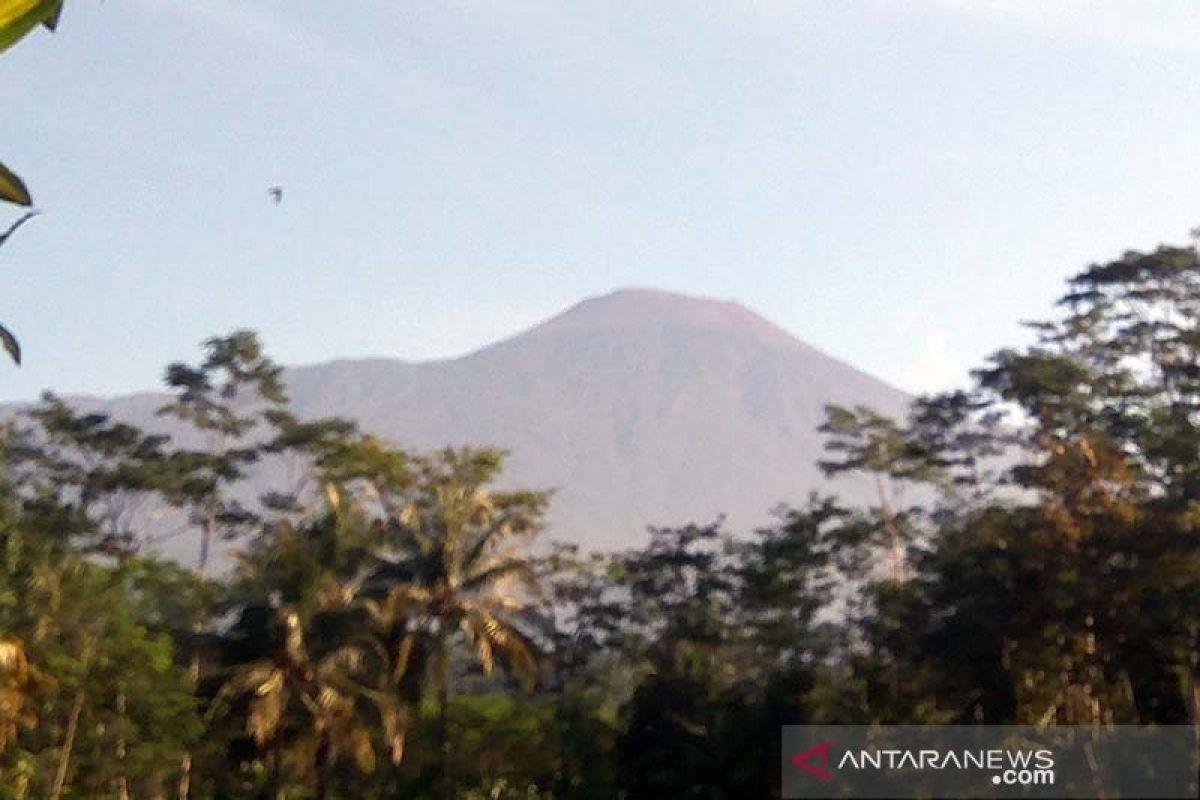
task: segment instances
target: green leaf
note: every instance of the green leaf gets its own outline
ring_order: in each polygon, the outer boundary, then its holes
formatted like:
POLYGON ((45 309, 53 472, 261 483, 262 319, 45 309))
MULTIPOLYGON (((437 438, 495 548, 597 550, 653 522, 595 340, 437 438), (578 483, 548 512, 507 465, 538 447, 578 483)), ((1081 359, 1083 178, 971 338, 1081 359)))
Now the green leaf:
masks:
POLYGON ((2 343, 4 348, 18 366, 21 366, 21 351, 19 343, 15 336, 6 328, 0 324, 0 343, 2 343))
POLYGON ((56 26, 64 0, 0 0, 0 52, 6 50, 22 38, 39 24, 45 24, 52 29, 56 26))
POLYGON ((48 14, 42 21, 43 26, 52 32, 57 30, 58 23, 61 16, 63 5, 63 0, 57 0, 48 14))
POLYGON ((32 202, 29 192, 22 180, 2 163, 0 163, 0 200, 9 202, 28 207, 32 202))

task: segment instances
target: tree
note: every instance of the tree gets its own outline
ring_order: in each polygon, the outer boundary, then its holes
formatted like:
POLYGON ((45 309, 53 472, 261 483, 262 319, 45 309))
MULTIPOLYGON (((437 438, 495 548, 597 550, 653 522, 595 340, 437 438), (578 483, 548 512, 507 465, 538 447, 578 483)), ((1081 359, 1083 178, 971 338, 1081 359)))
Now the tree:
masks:
POLYGON ((493 451, 449 451, 414 457, 354 433, 324 436, 302 436, 327 493, 324 508, 314 516, 294 523, 290 513, 263 522, 239 559, 230 597, 236 621, 222 638, 222 686, 210 711, 214 721, 235 716, 266 764, 264 791, 274 797, 291 784, 307 784, 318 797, 331 792, 338 764, 348 758, 361 769, 374 768, 381 747, 399 765, 412 715, 429 685, 435 698, 443 791, 448 785, 447 741, 452 657, 464 638, 485 676, 497 666, 531 681, 537 668, 532 626, 522 619, 537 587, 519 542, 536 532, 546 496, 542 493, 490 491, 502 459, 493 451))
POLYGON ((849 705, 877 713, 884 698, 892 707, 887 716, 913 721, 927 714, 970 720, 1092 724, 1200 719, 1196 620, 1200 614, 1200 563, 1195 480, 1200 458, 1200 261, 1194 248, 1163 247, 1151 253, 1130 252, 1109 263, 1090 267, 1070 280, 1061 318, 1033 324, 1038 340, 1026 349, 1001 350, 977 374, 974 389, 920 402, 905 427, 864 409, 833 409, 825 429, 841 459, 825 466, 833 472, 859 471, 889 480, 929 483, 938 490, 933 507, 917 515, 897 512, 882 492, 876 521, 891 542, 910 541, 908 582, 866 583, 845 660, 854 669, 842 686, 860 686, 860 698, 849 705), (907 677, 903 684, 893 678, 899 666, 907 677))
POLYGON ((199 724, 185 670, 176 663, 171 640, 144 624, 127 586, 123 569, 93 564, 63 551, 61 543, 36 532, 9 528, 3 534, 4 568, 3 581, 9 601, 0 607, 0 626, 24 653, 20 685, 37 700, 36 726, 29 717, 13 728, 0 768, 12 773, 36 797, 59 797, 68 792, 85 795, 147 793, 154 789, 198 731, 199 724))
POLYGON ((393 651, 393 674, 403 675, 414 652, 422 653, 426 663, 420 665, 434 687, 439 724, 441 788, 443 797, 452 797, 451 744, 448 716, 453 674, 451 660, 459 640, 465 639, 479 668, 488 676, 497 665, 531 685, 538 671, 538 651, 527 615, 530 602, 540 593, 535 573, 522 544, 539 530, 548 494, 530 491, 496 491, 491 488, 503 465, 502 454, 489 450, 447 450, 414 459, 412 488, 405 492, 398 517, 389 520, 385 541, 364 591, 379 619, 406 619, 404 631, 393 651))
POLYGON ((114 421, 105 413, 80 413, 51 393, 44 393, 41 404, 25 412, 24 416, 37 425, 10 446, 6 455, 26 497, 50 498, 76 522, 62 533, 79 538, 81 549, 126 561, 159 541, 166 526, 152 524, 162 521, 162 509, 153 507, 190 477, 166 452, 168 436, 147 434, 135 426, 114 421))
POLYGON ((813 496, 805 508, 779 510, 777 524, 759 529, 752 540, 739 548, 737 561, 733 569, 736 579, 735 626, 744 633, 749 649, 747 671, 762 670, 764 681, 775 671, 812 666, 826 654, 829 648, 830 624, 819 619, 820 614, 837 603, 836 591, 839 579, 834 557, 839 544, 836 537, 849 513, 830 498, 813 496))
POLYGON ((361 620, 353 608, 355 581, 372 533, 352 512, 343 513, 336 506, 298 527, 286 521, 267 525, 239 561, 232 587, 237 619, 221 641, 225 676, 209 715, 235 714, 244 719, 244 732, 263 753, 268 764, 267 796, 282 797, 289 782, 309 783, 318 798, 328 797, 334 767, 347 755, 365 773, 375 769, 374 725, 388 716, 393 698, 377 688, 382 673, 370 650, 362 647, 361 620))
POLYGON ((625 649, 628 600, 617 576, 621 557, 614 554, 582 552, 578 545, 552 544, 549 553, 535 563, 547 599, 540 613, 541 638, 548 644, 541 692, 553 700, 553 727, 554 779, 549 784, 555 798, 608 798, 618 793, 614 756, 618 729, 617 716, 621 705, 628 700, 635 670, 625 649))
POLYGON ((818 617, 838 602, 833 595, 836 537, 849 513, 828 499, 813 498, 804 508, 778 510, 776 522, 739 541, 732 538, 718 524, 651 530, 651 543, 620 558, 619 585, 628 593, 620 618, 624 636, 611 638, 637 666, 632 675, 642 678, 621 710, 621 729, 615 745, 619 783, 630 798, 670 796, 717 798, 778 795, 778 777, 761 766, 761 753, 778 751, 780 726, 810 719, 809 696, 830 649, 834 626, 818 617))
POLYGON ((827 477, 848 473, 863 473, 871 479, 876 491, 877 505, 872 511, 876 521, 873 536, 887 552, 887 576, 894 581, 905 581, 908 576, 908 548, 915 542, 920 509, 916 507, 899 508, 900 493, 906 487, 929 480, 932 467, 923 450, 892 420, 865 407, 849 409, 830 405, 826 409, 826 422, 818 429, 829 437, 824 447, 827 452, 840 454, 841 459, 818 462, 827 477))
POLYGON ((220 533, 230 538, 255 521, 255 514, 229 495, 229 488, 247 476, 246 469, 261 457, 264 442, 251 438, 257 432, 261 437, 270 412, 281 410, 288 401, 279 366, 265 354, 256 333, 240 330, 223 337, 213 337, 204 342, 205 357, 197 366, 177 362, 167 366, 166 382, 176 398, 160 410, 161 414, 173 416, 189 424, 201 436, 203 448, 176 452, 175 458, 188 464, 204 478, 183 483, 172 499, 193 509, 193 518, 199 527, 200 541, 197 568, 203 574, 208 568, 213 539, 220 533))
POLYGON ((729 654, 721 646, 729 637, 735 590, 729 570, 729 538, 719 521, 712 524, 650 529, 650 543, 646 548, 626 554, 620 565, 620 578, 628 594, 627 614, 630 631, 629 643, 643 648, 642 655, 653 672, 675 674, 710 674, 721 669, 722 660, 729 654))
MULTIPOLYGON (((1109 263, 1094 265, 1073 277, 1060 303, 1062 318, 1037 324, 1038 344, 1024 351, 1001 351, 979 375, 980 385, 999 401, 1018 404, 1030 420, 1024 447, 1035 456, 1030 464, 1014 474, 1017 481, 1040 494, 1044 520, 1061 531, 1061 540, 1096 553, 1089 572, 1077 570, 1082 584, 1104 587, 1105 607, 1120 599, 1128 605, 1110 622, 1107 614, 1083 614, 1069 636, 1101 649, 1096 658, 1110 659, 1136 641, 1157 651, 1178 677, 1192 720, 1200 719, 1198 616, 1200 612, 1200 563, 1195 501, 1200 483, 1200 261, 1196 248, 1163 246, 1149 253, 1132 251, 1109 263)), ((1129 674, 1120 681, 1135 686, 1144 682, 1129 674)))

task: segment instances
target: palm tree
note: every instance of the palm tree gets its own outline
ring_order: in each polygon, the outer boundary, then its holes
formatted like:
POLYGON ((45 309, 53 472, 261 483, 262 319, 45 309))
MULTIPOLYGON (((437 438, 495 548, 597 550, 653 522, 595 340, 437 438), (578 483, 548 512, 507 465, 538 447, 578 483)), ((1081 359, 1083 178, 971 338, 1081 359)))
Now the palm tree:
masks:
POLYGON ((211 713, 227 714, 236 709, 245 716, 245 731, 266 753, 273 797, 282 791, 285 763, 299 761, 318 798, 326 796, 335 765, 349 759, 366 771, 374 766, 379 733, 394 765, 401 761, 410 710, 432 684, 437 704, 442 789, 449 795, 450 746, 447 721, 453 648, 461 641, 469 642, 473 659, 487 675, 498 666, 530 685, 538 673, 537 649, 522 618, 539 589, 522 543, 539 529, 548 495, 535 492, 496 492, 489 489, 503 462, 495 451, 463 449, 412 459, 413 469, 396 478, 399 450, 380 459, 355 449, 353 463, 335 477, 330 462, 323 465, 327 504, 319 517, 305 524, 282 522, 264 525, 254 544, 240 557, 233 590, 241 611, 225 642, 239 653, 211 713), (370 502, 357 501, 349 484, 368 482, 370 502))
POLYGON ((396 684, 418 666, 434 686, 437 704, 441 791, 447 799, 452 793, 448 707, 451 688, 451 659, 454 646, 465 638, 473 659, 487 676, 498 664, 528 685, 537 677, 538 649, 522 619, 540 590, 523 542, 539 530, 549 494, 542 492, 495 492, 489 488, 502 467, 502 454, 492 450, 449 449, 414 460, 414 479, 397 518, 391 520, 386 543, 379 557, 379 563, 366 583, 364 603, 390 657, 390 672, 396 684))
POLYGON ((267 655, 236 667, 218 694, 211 713, 215 716, 228 712, 233 701, 245 701, 245 732, 266 752, 270 774, 269 797, 279 797, 284 787, 285 761, 290 753, 307 753, 307 764, 300 765, 312 775, 316 798, 328 798, 330 776, 336 764, 348 757, 362 772, 371 772, 375 765, 375 751, 372 734, 374 717, 365 707, 377 696, 357 681, 365 674, 363 653, 352 646, 341 646, 317 658, 310 653, 309 636, 296 609, 285 607, 274 609, 277 634, 267 655))
POLYGON ((270 774, 269 795, 276 796, 282 791, 286 760, 299 761, 300 770, 311 777, 316 797, 326 798, 334 766, 348 758, 366 773, 375 767, 374 730, 394 720, 391 694, 377 689, 377 663, 370 660, 373 653, 362 645, 358 621, 362 615, 355 603, 360 569, 356 566, 366 555, 365 545, 372 533, 370 522, 331 491, 329 506, 313 521, 299 525, 283 522, 265 525, 254 545, 240 556, 233 588, 241 611, 224 641, 236 657, 210 712, 210 717, 227 715, 236 710, 245 715, 245 732, 264 750, 270 774))

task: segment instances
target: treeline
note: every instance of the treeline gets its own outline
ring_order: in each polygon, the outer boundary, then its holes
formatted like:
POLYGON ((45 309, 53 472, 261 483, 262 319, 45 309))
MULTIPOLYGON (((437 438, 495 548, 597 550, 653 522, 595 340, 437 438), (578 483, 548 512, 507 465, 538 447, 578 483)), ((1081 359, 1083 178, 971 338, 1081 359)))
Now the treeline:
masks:
POLYGON ((540 542, 549 493, 499 489, 503 454, 485 448, 416 453, 382 442, 341 419, 299 420, 290 412, 279 370, 248 331, 208 341, 201 362, 167 368, 171 401, 160 411, 190 425, 192 447, 98 414, 79 412, 51 395, 6 429, 0 515, 0 796, 11 798, 734 798, 778 796, 780 725, 810 722, 1102 724, 1197 722, 1200 706, 1200 261, 1194 247, 1166 247, 1092 267, 1071 280, 1055 319, 1035 325, 1035 344, 994 354, 969 389, 921 399, 906 420, 891 420, 866 409, 829 408, 826 472, 857 474, 875 485, 878 502, 861 509, 813 495, 761 530, 731 535, 719 521, 651 531, 643 549, 590 554, 540 542), (248 474, 264 461, 288 464, 293 481, 250 503, 239 499, 248 474), (195 546, 195 563, 186 566, 154 557, 169 537, 195 546), (214 570, 216 546, 233 546, 233 567, 214 570))

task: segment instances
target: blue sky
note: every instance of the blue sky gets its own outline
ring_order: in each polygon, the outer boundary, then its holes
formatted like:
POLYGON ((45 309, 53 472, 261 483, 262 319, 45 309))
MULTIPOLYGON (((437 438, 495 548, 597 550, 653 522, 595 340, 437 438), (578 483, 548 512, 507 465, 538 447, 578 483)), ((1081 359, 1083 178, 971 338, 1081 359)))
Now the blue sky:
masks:
POLYGON ((651 286, 740 300, 812 344, 908 389, 952 386, 989 352, 1023 337, 1017 321, 1046 314, 1064 276, 1129 248, 1183 240, 1200 218, 1200 7, 1194 0, 879 0, 716 2, 438 2, 269 0, 110 0, 69 3, 58 35, 37 33, 0 58, 5 112, 0 158, 25 176, 43 213, 0 251, 0 318, 24 340, 26 366, 0 369, 0 399, 31 397, 45 387, 105 394, 154 387, 167 361, 194 355, 199 339, 237 327, 257 328, 277 358, 291 364, 367 355, 426 358, 456 355, 517 331, 582 298, 624 286, 651 286), (265 190, 283 184, 284 204, 272 205, 265 190))

